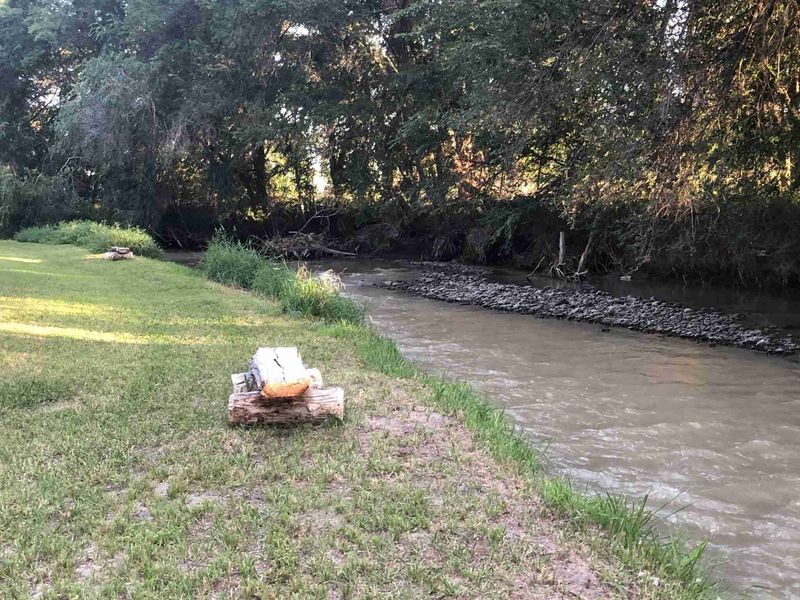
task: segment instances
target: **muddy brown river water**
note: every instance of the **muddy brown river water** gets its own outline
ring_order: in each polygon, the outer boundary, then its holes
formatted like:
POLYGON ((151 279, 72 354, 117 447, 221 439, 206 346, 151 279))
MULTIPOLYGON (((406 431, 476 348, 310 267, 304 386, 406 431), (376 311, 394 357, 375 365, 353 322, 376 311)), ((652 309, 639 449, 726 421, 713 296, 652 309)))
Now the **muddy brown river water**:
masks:
MULTIPOLYGON (((715 573, 737 590, 758 598, 800 598, 800 359, 770 356, 752 351, 720 347, 618 329, 603 333, 598 325, 544 319, 474 307, 452 305, 373 287, 374 282, 412 277, 416 271, 400 263, 349 261, 317 265, 341 271, 348 295, 366 305, 368 317, 377 329, 395 340, 403 354, 429 370, 468 381, 503 410, 534 444, 545 449, 553 467, 591 491, 614 491, 638 498, 647 494, 652 508, 664 506, 665 527, 693 541, 709 540, 708 558, 719 563, 715 573)), ((794 300, 703 289, 694 292, 656 288, 621 287, 625 292, 702 305, 712 298, 715 306, 747 313, 755 322, 797 323, 800 306, 794 300)), ((498 270, 494 276, 505 281, 520 277, 518 273, 498 270)))
MULTIPOLYGON (((537 318, 427 300, 371 287, 373 282, 412 276, 413 271, 389 264, 352 263, 326 264, 342 271, 348 294, 366 304, 369 317, 378 330, 394 339, 403 353, 427 369, 468 381, 501 407, 535 444, 545 448, 555 468, 593 491, 609 490, 640 498, 647 493, 654 508, 670 503, 661 513, 665 517, 677 508, 686 507, 668 519, 670 528, 693 541, 709 539, 709 558, 719 562, 717 573, 735 587, 756 597, 800 598, 800 361, 731 348, 711 347, 684 340, 613 329, 607 333, 594 325, 537 318)), ((787 309, 777 317, 787 320, 787 309)), ((741 298, 735 305, 747 308, 741 298)))

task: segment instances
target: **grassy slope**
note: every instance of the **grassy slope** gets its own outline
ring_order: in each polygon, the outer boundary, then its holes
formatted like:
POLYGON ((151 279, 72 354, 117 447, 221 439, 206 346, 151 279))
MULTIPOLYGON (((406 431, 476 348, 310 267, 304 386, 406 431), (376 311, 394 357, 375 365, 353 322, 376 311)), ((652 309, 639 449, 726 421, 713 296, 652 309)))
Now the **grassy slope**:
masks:
POLYGON ((0 539, 0 597, 79 597, 128 595, 132 597, 418 597, 422 595, 470 597, 570 597, 592 593, 604 596, 688 597, 681 586, 643 574, 606 555, 602 538, 555 521, 538 500, 538 484, 520 471, 518 463, 493 459, 456 418, 436 413, 430 386, 415 378, 398 379, 380 373, 359 360, 358 347, 365 342, 346 330, 280 315, 277 304, 211 283, 181 266, 143 259, 113 263, 91 258, 82 249, 0 242, 0 539), (326 380, 347 389, 346 423, 286 429, 229 429, 223 419, 231 372, 240 372, 257 346, 298 345, 307 364, 320 367, 326 380))

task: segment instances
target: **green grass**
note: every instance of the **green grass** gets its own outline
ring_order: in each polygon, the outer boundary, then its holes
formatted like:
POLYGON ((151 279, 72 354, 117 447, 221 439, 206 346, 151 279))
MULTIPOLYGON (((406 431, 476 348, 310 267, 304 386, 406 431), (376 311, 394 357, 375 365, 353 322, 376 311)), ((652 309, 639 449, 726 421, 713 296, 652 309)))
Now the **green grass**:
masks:
MULTIPOLYGON (((203 257, 202 267, 207 276, 223 284, 246 288, 251 287, 257 273, 264 265, 263 257, 250 245, 231 239, 219 233, 213 239, 203 257)), ((282 283, 275 278, 270 278, 273 287, 265 288, 271 295, 279 293, 282 283)), ((262 276, 266 275, 269 271, 265 271, 262 276)))
POLYGON ((343 321, 357 323, 363 322, 363 311, 351 301, 340 295, 341 283, 333 273, 313 274, 304 265, 295 270, 291 269, 284 263, 268 260, 258 253, 250 244, 230 239, 223 234, 218 234, 209 245, 203 259, 203 270, 210 278, 222 283, 245 288, 280 302, 284 312, 320 318, 334 322, 343 321))
MULTIPOLYGON (((0 598, 101 598, 329 598, 423 597, 493 598, 579 595, 566 575, 591 567, 592 580, 614 597, 695 598, 713 595, 691 555, 656 538, 648 512, 615 499, 582 496, 561 480, 544 477, 533 450, 516 436, 506 420, 466 386, 429 378, 403 359, 392 343, 356 322, 288 316, 279 292, 267 291, 275 300, 220 285, 182 266, 151 260, 104 262, 75 247, 54 253, 42 246, 0 241, 0 570, 0 598), (320 368, 327 383, 345 388, 347 406, 345 422, 287 428, 229 428, 224 420, 230 373, 241 371, 257 346, 298 346, 306 364, 320 368)), ((261 275, 266 290, 281 290, 286 273, 261 275)))
POLYGON ((26 228, 16 233, 14 239, 21 242, 52 244, 70 244, 86 248, 94 252, 103 252, 114 246, 129 247, 135 254, 153 258, 158 258, 161 254, 161 250, 150 235, 137 227, 126 227, 115 224, 111 225, 89 221, 72 221, 60 223, 56 225, 26 228))

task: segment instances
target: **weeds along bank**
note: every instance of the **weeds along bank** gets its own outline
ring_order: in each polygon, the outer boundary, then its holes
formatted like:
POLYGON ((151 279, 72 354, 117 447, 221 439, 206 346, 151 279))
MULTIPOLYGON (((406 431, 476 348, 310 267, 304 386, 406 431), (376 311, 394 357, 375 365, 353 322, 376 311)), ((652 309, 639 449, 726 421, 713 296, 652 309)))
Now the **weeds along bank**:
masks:
POLYGON ((333 585, 360 595, 380 595, 386 572, 402 590, 465 597, 496 597, 508 592, 502 578, 541 577, 541 586, 553 583, 544 573, 578 568, 570 562, 548 564, 518 536, 549 528, 567 542, 566 553, 600 557, 599 579, 610 596, 629 594, 668 598, 713 598, 716 594, 699 562, 703 547, 689 552, 681 542, 664 542, 644 504, 580 493, 565 480, 544 474, 535 451, 516 434, 506 419, 466 385, 429 377, 402 358, 395 345, 363 324, 363 311, 338 295, 337 281, 267 261, 248 246, 218 238, 210 247, 203 269, 210 278, 272 299, 276 303, 201 282, 195 273, 174 265, 143 260, 114 264, 88 259, 83 251, 53 253, 38 246, 0 242, 0 292, 4 296, 0 395, 6 423, 17 423, 1 456, 7 468, 1 478, 2 548, 23 549, 3 564, 7 581, 47 575, 74 591, 95 575, 118 592, 131 580, 161 598, 180 585, 186 597, 237 572, 243 589, 317 594, 333 585), (220 417, 227 394, 227 373, 259 342, 298 346, 348 390, 348 417, 342 428, 302 428, 274 435, 268 430, 228 430, 220 417), (50 387, 18 406, 11 402, 40 365, 48 365, 71 400, 61 407, 61 394, 50 387), (419 433, 410 418, 426 414, 447 425, 419 433), (62 532, 52 535, 38 525, 61 513, 62 532), (508 516, 540 507, 535 520, 503 522, 508 516), (59 273, 54 285, 24 272, 59 273), (25 413, 43 402, 47 412, 25 413), (474 440, 477 450, 461 447, 464 440, 474 440), (412 552, 398 565, 390 557, 412 552), (486 472, 502 474, 488 484, 486 472), (204 391, 186 394, 190 383, 204 391))

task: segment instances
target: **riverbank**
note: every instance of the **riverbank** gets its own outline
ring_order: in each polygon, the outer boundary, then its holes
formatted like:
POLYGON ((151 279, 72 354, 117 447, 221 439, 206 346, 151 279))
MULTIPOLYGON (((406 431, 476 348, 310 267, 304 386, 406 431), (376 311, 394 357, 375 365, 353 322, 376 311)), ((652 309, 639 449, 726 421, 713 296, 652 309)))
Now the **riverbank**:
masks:
POLYGON ((488 281, 482 268, 455 264, 429 263, 422 274, 410 281, 387 281, 378 285, 387 289, 398 290, 417 296, 453 303, 476 306, 546 318, 563 319, 596 323, 604 327, 621 327, 646 333, 653 333, 711 343, 752 349, 775 354, 792 354, 800 350, 800 344, 782 333, 749 327, 743 323, 741 315, 726 314, 709 309, 693 309, 680 304, 661 301, 654 298, 645 299, 630 295, 616 296, 587 285, 571 288, 536 287, 488 281))
POLYGON ((128 593, 150 597, 261 596, 345 597, 382 596, 533 597, 649 595, 687 599, 709 593, 692 560, 681 563, 680 548, 642 545, 651 521, 621 518, 622 508, 611 503, 583 501, 562 482, 534 477, 535 455, 517 438, 504 436, 484 423, 502 416, 484 408, 465 386, 433 385, 402 360, 392 345, 353 326, 332 325, 281 315, 276 303, 208 282, 184 267, 144 259, 115 264, 90 257, 81 249, 0 242, 2 309, 2 471, 0 475, 0 536, 3 597, 128 593), (229 429, 223 421, 230 374, 256 345, 298 345, 306 361, 321 366, 328 380, 348 390, 345 423, 292 429, 229 429))

